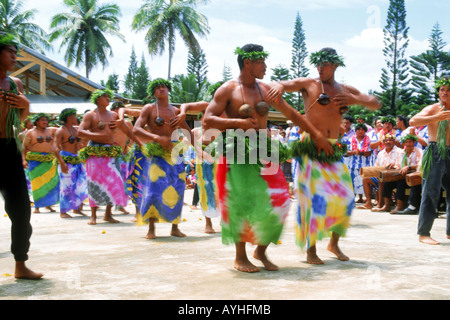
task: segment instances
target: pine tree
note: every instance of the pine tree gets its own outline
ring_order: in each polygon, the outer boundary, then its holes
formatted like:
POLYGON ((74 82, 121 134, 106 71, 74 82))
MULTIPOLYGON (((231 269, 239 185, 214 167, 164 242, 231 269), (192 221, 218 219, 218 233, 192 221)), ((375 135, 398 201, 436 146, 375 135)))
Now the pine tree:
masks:
POLYGON ((109 75, 109 76, 105 85, 104 86, 109 89, 117 93, 118 93, 120 89, 119 80, 119 75, 114 73, 114 74, 109 75))
POLYGON ((383 53, 386 59, 387 67, 382 69, 382 75, 380 81, 382 92, 377 94, 383 103, 383 112, 395 115, 397 111, 404 105, 410 103, 411 93, 407 88, 409 83, 408 76, 408 61, 405 57, 405 52, 409 42, 408 35, 409 28, 406 24, 406 12, 404 0, 390 0, 387 17, 387 24, 383 30, 384 34, 384 42, 385 46, 383 53))
MULTIPOLYGON (((292 43, 292 61, 290 70, 291 72, 292 78, 308 77, 309 73, 308 69, 305 66, 305 62, 308 55, 305 42, 306 38, 303 28, 303 24, 299 13, 297 11, 297 15, 295 24, 294 37, 292 43)), ((304 107, 302 96, 300 92, 297 92, 292 98, 292 106, 298 110, 302 110, 304 107)))
POLYGON ((143 54, 141 60, 140 65, 136 72, 135 81, 133 91, 133 97, 136 99, 142 100, 146 98, 147 96, 147 88, 149 84, 150 80, 150 75, 147 68, 146 63, 144 56, 143 54))
POLYGON ((124 95, 129 98, 132 98, 135 88, 134 89, 136 76, 137 75, 138 65, 135 52, 134 47, 132 47, 132 52, 130 58, 130 63, 128 69, 128 71, 125 77, 124 86, 124 95))
MULTIPOLYGON (((283 65, 279 64, 274 68, 272 68, 272 72, 271 81, 282 81, 289 80, 290 78, 289 70, 285 67, 283 65)), ((293 106, 295 98, 295 93, 290 93, 286 92, 283 94, 283 98, 289 105, 293 106)))
POLYGON ((231 69, 228 65, 224 64, 224 66, 222 74, 222 81, 224 82, 228 81, 232 79, 232 74, 231 69))
POLYGON ((203 50, 199 50, 198 54, 189 50, 188 57, 187 69, 188 75, 194 75, 196 82, 197 86, 196 91, 194 94, 194 100, 201 100, 201 97, 203 97, 203 93, 207 90, 208 84, 207 74, 208 72, 207 70, 208 66, 206 60, 205 54, 204 54, 203 50))
POLYGON ((434 89, 434 84, 436 80, 449 73, 450 69, 447 63, 450 59, 450 54, 443 50, 447 44, 442 37, 442 32, 438 22, 433 27, 430 37, 428 40, 430 44, 430 49, 416 56, 411 56, 411 61, 412 85, 417 93, 416 98, 416 104, 422 106, 430 104, 438 101, 438 96, 434 89))

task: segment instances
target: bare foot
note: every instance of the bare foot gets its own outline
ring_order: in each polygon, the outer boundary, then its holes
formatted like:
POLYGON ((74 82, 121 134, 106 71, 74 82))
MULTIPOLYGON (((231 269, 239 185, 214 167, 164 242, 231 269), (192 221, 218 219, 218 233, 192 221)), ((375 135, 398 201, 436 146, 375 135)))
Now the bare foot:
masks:
POLYGON ((171 236, 180 237, 186 237, 186 234, 182 233, 179 229, 177 225, 172 225, 171 233, 170 234, 171 236))
POLYGON ((83 215, 81 216, 86 216, 86 214, 85 214, 79 210, 73 210, 73 213, 76 214, 83 215))
POLYGON ((90 218, 90 222, 89 220, 88 225, 96 225, 96 217, 91 216, 90 218))
POLYGON ((55 210, 50 206, 46 207, 46 209, 47 209, 51 212, 56 212, 56 210, 55 210))
POLYGON ((355 207, 358 209, 372 209, 372 204, 370 203, 371 204, 366 203, 366 204, 359 206, 355 207))
POLYGON ((60 215, 61 218, 71 218, 73 217, 68 214, 64 212, 61 212, 60 215))
POLYGON ((15 278, 19 279, 23 279, 34 280, 40 279, 44 276, 42 275, 44 274, 35 272, 29 269, 25 266, 25 262, 21 262, 17 261, 16 263, 15 270, 15 278))
POLYGON ((446 238, 449 239, 450 239, 450 235, 447 235, 446 238))
POLYGON ((156 239, 156 235, 154 230, 149 230, 145 238, 148 239, 156 239))
POLYGON ((346 261, 350 260, 348 256, 345 255, 340 249, 337 244, 329 243, 328 248, 327 246, 328 251, 329 251, 335 254, 338 259, 338 260, 342 261, 346 261))
POLYGON ((216 233, 214 229, 213 230, 212 222, 210 218, 206 217, 205 233, 209 234, 213 234, 216 233))
POLYGON ((319 265, 320 264, 324 264, 324 263, 317 255, 315 245, 314 247, 310 247, 307 251, 307 255, 306 259, 307 263, 311 264, 315 264, 319 265))
POLYGON ((260 270, 260 269, 254 265, 247 259, 242 259, 244 260, 235 260, 234 264, 234 268, 239 271, 244 272, 252 273, 261 271, 260 270))
POLYGON ((112 223, 120 223, 120 221, 113 218, 112 215, 105 215, 103 219, 105 221, 112 223))
POLYGON ((122 206, 121 205, 118 209, 118 211, 122 212, 124 214, 129 214, 129 212, 122 206))
MULTIPOLYGON (((437 241, 433 239, 429 236, 419 236, 419 241, 426 244, 433 245, 438 245, 441 244, 437 241)), ((449 236, 446 237, 449 238, 449 236)))
POLYGON ((33 211, 33 213, 40 213, 40 209, 36 207, 33 211))
POLYGON ((277 271, 279 270, 278 266, 269 261, 266 255, 264 254, 259 253, 257 249, 254 252, 253 257, 258 260, 259 260, 263 263, 264 267, 267 271, 277 271))

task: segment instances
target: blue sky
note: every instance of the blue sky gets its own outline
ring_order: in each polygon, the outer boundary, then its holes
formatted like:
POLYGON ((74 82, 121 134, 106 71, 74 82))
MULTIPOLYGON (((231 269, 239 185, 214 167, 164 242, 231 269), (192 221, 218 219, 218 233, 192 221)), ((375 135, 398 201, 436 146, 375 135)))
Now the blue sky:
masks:
MULTIPOLYGON (((289 67, 291 63, 292 40, 296 15, 300 14, 306 36, 307 49, 309 53, 316 51, 323 47, 334 47, 345 58, 346 68, 338 69, 336 80, 352 85, 364 92, 379 89, 379 81, 385 62, 382 52, 384 46, 382 30, 386 23, 389 0, 251 0, 247 1, 231 0, 210 0, 207 4, 199 6, 197 10, 208 17, 211 31, 206 39, 199 39, 206 55, 208 66, 208 77, 211 82, 220 81, 224 65, 230 66, 234 77, 239 73, 234 52, 235 48, 251 42, 263 45, 270 55, 267 61, 268 71, 264 81, 270 81, 271 69, 279 65, 289 67)), ((149 57, 145 44, 143 32, 135 33, 130 27, 133 16, 144 1, 104 0, 100 3, 117 3, 122 9, 121 31, 127 39, 126 43, 110 37, 114 56, 104 70, 100 66, 93 70, 90 79, 99 83, 101 79, 106 80, 109 74, 117 73, 122 81, 128 68, 131 51, 133 46, 139 59, 144 55, 152 79, 159 77, 167 78, 168 55, 149 57)), ((407 20, 410 39, 407 55, 417 55, 428 49, 428 39, 434 24, 438 22, 443 33, 443 39, 450 44, 450 1, 446 0, 406 0, 407 20)), ((67 11, 60 0, 25 0, 25 9, 38 8, 36 19, 40 26, 47 30, 52 16, 57 13, 67 11)), ((186 73, 187 51, 182 41, 177 41, 175 55, 172 64, 172 75, 186 73)), ((48 57, 64 65, 63 55, 64 48, 60 51, 56 45, 54 51, 47 53, 48 57)), ((83 66, 79 70, 72 65, 72 69, 84 75, 83 66)), ((315 71, 310 65, 310 77, 316 77, 315 71)), ((445 48, 450 51, 450 45, 445 48)))

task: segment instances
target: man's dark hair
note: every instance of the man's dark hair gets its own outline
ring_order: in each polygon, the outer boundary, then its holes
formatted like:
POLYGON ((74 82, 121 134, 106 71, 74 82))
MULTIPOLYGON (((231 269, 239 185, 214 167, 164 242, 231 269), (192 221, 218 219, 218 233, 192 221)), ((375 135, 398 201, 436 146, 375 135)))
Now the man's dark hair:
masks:
POLYGON ((344 117, 343 115, 343 120, 348 120, 351 122, 349 123, 354 123, 354 121, 353 117, 349 115, 345 115, 344 117))
POLYGON ((397 118, 398 119, 403 122, 406 128, 410 127, 409 126, 409 120, 406 116, 402 115, 398 115, 397 118))
MULTIPOLYGON (((255 44, 247 44, 240 48, 240 49, 246 52, 260 52, 264 51, 264 50, 263 46, 255 44)), ((237 60, 240 69, 241 71, 244 67, 244 58, 243 60, 242 56, 238 55, 237 60)))

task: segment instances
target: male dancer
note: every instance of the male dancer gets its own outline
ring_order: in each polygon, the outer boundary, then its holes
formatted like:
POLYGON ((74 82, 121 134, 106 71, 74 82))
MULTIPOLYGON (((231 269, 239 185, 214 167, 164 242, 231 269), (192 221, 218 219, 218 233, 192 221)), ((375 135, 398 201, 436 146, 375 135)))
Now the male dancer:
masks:
MULTIPOLYGON (((324 264, 316 252, 316 242, 332 232, 332 236, 327 249, 335 254, 339 260, 345 261, 350 259, 340 251, 338 244, 340 236, 344 236, 349 225, 350 217, 354 204, 354 197, 351 179, 348 169, 340 156, 324 158, 316 154, 310 145, 307 136, 297 146, 298 167, 296 179, 297 194, 299 198, 299 212, 297 232, 297 244, 301 247, 307 247, 307 262, 313 264, 324 264)), ((335 71, 340 66, 345 66, 342 59, 333 48, 325 48, 311 55, 311 63, 317 67, 319 79, 301 78, 281 82, 272 89, 269 95, 271 99, 278 100, 284 91, 301 91, 304 100, 306 116, 309 121, 326 137, 332 141, 337 141, 342 120, 342 116, 348 109, 349 105, 359 104, 374 110, 382 108, 380 102, 373 96, 360 93, 357 89, 347 85, 341 84, 335 81, 335 71)), ((336 144, 336 151, 340 148, 340 144, 336 144)))
POLYGON ((96 90, 91 96, 91 102, 96 104, 97 108, 85 114, 79 128, 78 133, 81 139, 90 140, 89 145, 80 151, 80 155, 83 159, 86 158, 86 167, 88 183, 89 202, 91 209, 91 218, 88 224, 95 225, 97 216, 97 208, 102 205, 107 206, 103 220, 113 223, 118 223, 119 221, 113 218, 111 210, 113 205, 126 205, 126 199, 123 180, 121 175, 119 158, 122 154, 122 149, 114 144, 113 132, 116 127, 118 117, 116 113, 106 109, 113 98, 113 92, 108 89, 104 90, 96 90))
POLYGON ((34 203, 35 208, 33 213, 39 213, 41 207, 45 207, 52 212, 56 212, 51 206, 59 203, 59 178, 57 166, 53 161, 55 158, 53 145, 56 128, 48 128, 49 115, 43 113, 39 113, 33 116, 32 122, 36 126, 25 134, 24 144, 25 150, 31 184, 34 203))
POLYGON ((3 154, 0 158, 0 167, 4 168, 0 182, 0 190, 5 202, 5 210, 11 221, 11 251, 15 260, 15 277, 21 279, 37 279, 42 278, 43 274, 30 270, 25 263, 28 259, 28 253, 30 246, 30 239, 32 232, 32 227, 30 223, 31 208, 25 175, 22 164, 22 157, 15 135, 19 133, 20 123, 29 115, 29 101, 23 94, 23 85, 19 79, 8 77, 7 72, 12 71, 16 62, 18 45, 13 36, 0 32, 0 147, 3 154), (13 113, 17 116, 15 122, 8 121, 13 113))
MULTIPOLYGON (((217 181, 222 222, 222 243, 227 244, 234 244, 236 251, 234 266, 237 270, 244 272, 257 272, 261 270, 249 260, 246 253, 246 241, 257 245, 253 257, 262 262, 266 270, 275 271, 279 268, 267 258, 266 251, 269 244, 278 242, 290 205, 289 192, 286 181, 278 163, 264 165, 248 163, 243 164, 233 163, 233 159, 226 156, 218 163, 217 174, 217 181), (275 165, 277 170, 271 170, 275 165)), ((269 55, 260 45, 248 44, 236 50, 240 72, 238 79, 229 81, 222 85, 216 92, 205 113, 204 122, 209 128, 214 128, 223 132, 228 129, 242 129, 250 133, 258 130, 260 135, 267 132, 268 109, 255 107, 265 100, 270 87, 256 79, 263 79, 267 67, 264 59, 269 55), (226 117, 220 117, 225 113, 226 117)), ((306 119, 287 104, 283 99, 275 107, 302 129, 311 133, 320 149, 331 153, 331 144, 306 119)))
POLYGON ((410 125, 417 127, 428 125, 429 143, 423 155, 421 168, 423 173, 422 192, 422 196, 419 213, 418 233, 420 242, 432 245, 437 245, 440 243, 432 238, 430 233, 434 220, 437 215, 437 206, 438 206, 441 187, 447 192, 447 222, 446 237, 450 240, 450 147, 450 132, 449 128, 450 112, 447 108, 450 108, 450 77, 444 77, 436 82, 436 89, 439 95, 440 102, 434 104, 426 107, 410 120, 410 125))
MULTIPOLYGON (((185 184, 185 177, 184 164, 180 155, 172 155, 175 142, 179 142, 178 126, 172 126, 174 119, 180 113, 178 109, 169 104, 169 94, 171 87, 170 81, 163 79, 155 79, 149 84, 148 93, 156 98, 155 103, 145 105, 133 129, 133 133, 144 141, 153 141, 145 146, 144 151, 145 156, 144 163, 145 169, 141 176, 143 185, 138 218, 138 223, 143 224, 148 223, 149 227, 146 239, 156 239, 155 222, 168 222, 172 224, 171 235, 177 237, 185 237, 186 235, 180 231, 178 225, 181 221, 185 184), (149 131, 143 129, 147 124, 149 131)), ((190 129, 184 120, 179 125, 189 133, 193 142, 190 129)))
POLYGON ((59 116, 59 120, 63 125, 57 131, 54 145, 55 155, 59 162, 58 168, 60 183, 60 218, 72 218, 67 212, 71 210, 77 214, 82 214, 81 209, 84 200, 88 197, 87 188, 87 179, 85 166, 78 155, 80 148, 80 139, 78 136, 78 128, 74 127, 78 125, 78 121, 75 108, 67 108, 62 110, 59 116))
MULTIPOLYGON (((204 113, 210 102, 200 101, 199 102, 185 103, 180 106, 180 113, 178 117, 180 121, 184 121, 187 111, 198 112, 200 115, 201 127, 196 127, 192 130, 195 140, 194 146, 197 157, 195 161, 197 181, 196 188, 198 188, 200 204, 203 216, 205 217, 205 233, 211 234, 215 233, 211 219, 219 216, 219 203, 215 175, 216 177, 217 164, 212 156, 203 149, 213 141, 211 140, 215 135, 205 126, 203 119, 204 113), (202 134, 208 130, 208 135, 202 134)), ((219 88, 222 83, 221 81, 210 87, 209 91, 214 96, 215 91, 219 88)))

